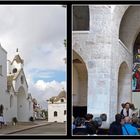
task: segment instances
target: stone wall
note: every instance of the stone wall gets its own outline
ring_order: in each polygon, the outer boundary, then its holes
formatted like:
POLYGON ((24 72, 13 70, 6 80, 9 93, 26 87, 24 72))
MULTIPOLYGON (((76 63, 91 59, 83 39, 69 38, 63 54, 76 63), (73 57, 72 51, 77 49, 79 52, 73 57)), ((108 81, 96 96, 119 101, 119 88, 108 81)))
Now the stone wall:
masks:
POLYGON ((111 54, 111 36, 110 31, 111 33, 110 24, 110 19, 111 21, 110 12, 110 8, 109 8, 105 6, 90 6, 90 30, 85 32, 84 31, 78 32, 73 32, 73 48, 82 58, 87 68, 88 74, 88 93, 87 105, 88 113, 93 113, 95 117, 97 115, 98 115, 102 113, 107 113, 105 114, 109 115, 109 104, 110 86, 110 82, 111 54), (96 13, 97 14, 92 14, 92 13, 96 13), (105 20, 100 20, 103 19, 105 20))
POLYGON ((80 55, 84 62, 87 69, 88 75, 88 80, 87 105, 88 113, 92 113, 96 116, 102 113, 106 113, 108 117, 107 122, 112 122, 115 118, 115 114, 120 112, 121 108, 121 103, 129 101, 132 102, 132 94, 131 83, 132 77, 133 55, 133 46, 137 36, 140 31, 140 23, 139 19, 140 15, 138 11, 140 11, 140 6, 119 5, 114 7, 114 10, 111 6, 103 5, 89 5, 90 21, 90 27, 89 31, 73 31, 73 35, 72 46, 74 51, 80 55))

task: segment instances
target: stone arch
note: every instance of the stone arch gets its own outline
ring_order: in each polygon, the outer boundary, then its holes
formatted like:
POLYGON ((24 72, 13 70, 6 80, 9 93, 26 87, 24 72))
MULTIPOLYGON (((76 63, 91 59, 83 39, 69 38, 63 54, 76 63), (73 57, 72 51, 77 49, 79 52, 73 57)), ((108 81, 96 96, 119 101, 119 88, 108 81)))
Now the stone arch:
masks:
POLYGON ((89 26, 90 21, 89 10, 89 6, 87 5, 83 5, 77 6, 79 5, 74 5, 73 8, 73 31, 82 31, 89 30, 90 27, 89 26))
POLYGON ((127 102, 131 102, 131 77, 130 70, 126 62, 122 62, 119 68, 118 75, 118 89, 117 104, 117 110, 118 114, 120 112, 122 107, 121 108, 121 104, 127 102))
POLYGON ((78 112, 82 116, 83 114, 87 112, 87 95, 88 89, 87 91, 88 79, 88 75, 86 65, 85 63, 79 54, 73 50, 73 74, 72 78, 73 77, 72 81, 73 81, 72 85, 73 85, 72 91, 73 95, 73 104, 74 108, 73 113, 76 114, 74 113, 78 114, 78 112), (80 110, 84 109, 83 110, 83 111, 80 110), (84 113, 82 114, 80 113, 84 113))
MULTIPOLYGON (((125 11, 124 9, 124 14, 123 14, 121 22, 120 20, 119 34, 119 38, 123 43, 129 50, 133 57, 133 64, 132 62, 133 67, 132 71, 131 76, 132 83, 131 92, 133 92, 131 96, 132 96, 132 101, 135 105, 135 107, 139 109, 140 107, 139 101, 138 99, 140 96, 139 97, 139 92, 137 88, 134 86, 136 86, 135 75, 134 77, 136 69, 138 68, 137 65, 140 65, 140 63, 136 61, 135 56, 136 51, 137 47, 135 47, 139 44, 140 44, 140 13, 140 6, 128 6, 127 6, 125 11)), ((137 52, 138 54, 138 49, 137 52)))
POLYGON ((28 114, 25 114, 25 110, 27 110, 26 105, 26 98, 25 89, 21 86, 20 88, 19 86, 17 97, 17 117, 18 121, 25 121, 25 116, 28 114))
MULTIPOLYGON (((117 26, 117 29, 119 29, 121 23, 121 20, 122 20, 124 14, 129 7, 129 6, 126 6, 126 5, 125 6, 116 6, 113 8, 112 13, 113 13, 112 19, 113 18, 113 20, 115 20, 115 22, 117 22, 118 24, 115 25, 117 26)), ((120 31, 118 30, 118 31, 120 31)), ((118 33, 119 33, 119 32, 118 33)))
POLYGON ((140 31, 140 13, 139 15, 140 11, 140 6, 130 6, 126 9, 125 13, 124 13, 120 23, 119 32, 119 38, 123 43, 129 50, 132 54, 133 51, 133 48, 135 40, 137 36, 140 31))

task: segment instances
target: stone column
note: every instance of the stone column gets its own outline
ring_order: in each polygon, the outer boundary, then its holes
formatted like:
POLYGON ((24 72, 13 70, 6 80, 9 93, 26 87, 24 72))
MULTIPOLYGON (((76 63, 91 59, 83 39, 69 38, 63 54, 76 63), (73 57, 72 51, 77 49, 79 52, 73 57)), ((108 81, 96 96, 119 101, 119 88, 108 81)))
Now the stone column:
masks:
POLYGON ((100 60, 100 62, 96 60, 92 61, 89 61, 88 64, 88 94, 87 107, 87 111, 88 113, 92 113, 94 116, 94 117, 98 116, 103 113, 105 113, 107 114, 107 118, 109 118, 109 101, 110 83, 110 73, 109 75, 110 68, 109 63, 110 65, 110 61, 106 62, 104 60, 100 60), (101 64, 103 65, 100 65, 101 64))

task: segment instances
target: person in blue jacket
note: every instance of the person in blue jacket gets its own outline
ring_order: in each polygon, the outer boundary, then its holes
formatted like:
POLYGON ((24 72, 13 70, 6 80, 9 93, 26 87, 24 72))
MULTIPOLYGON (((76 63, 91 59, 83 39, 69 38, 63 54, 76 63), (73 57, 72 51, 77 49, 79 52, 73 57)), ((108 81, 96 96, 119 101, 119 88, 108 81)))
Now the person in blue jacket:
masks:
POLYGON ((138 131, 136 127, 132 126, 130 117, 125 117, 124 120, 125 123, 124 124, 122 127, 123 136, 124 135, 139 135, 138 131))

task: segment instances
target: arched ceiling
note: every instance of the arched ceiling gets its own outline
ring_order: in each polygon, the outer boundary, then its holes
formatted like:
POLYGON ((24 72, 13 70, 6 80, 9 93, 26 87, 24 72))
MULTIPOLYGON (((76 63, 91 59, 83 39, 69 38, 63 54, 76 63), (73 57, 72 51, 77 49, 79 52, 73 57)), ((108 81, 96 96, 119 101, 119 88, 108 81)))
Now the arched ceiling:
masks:
POLYGON ((76 53, 73 49, 73 64, 76 69, 77 69, 79 78, 79 79, 83 80, 81 79, 87 79, 87 69, 85 64, 83 60, 78 53, 76 53))
POLYGON ((119 33, 119 37, 120 39, 124 44, 130 51, 131 52, 133 52, 133 49, 134 43, 138 34, 140 31, 140 6, 130 6, 125 12, 125 14, 124 14, 120 24, 119 33))

